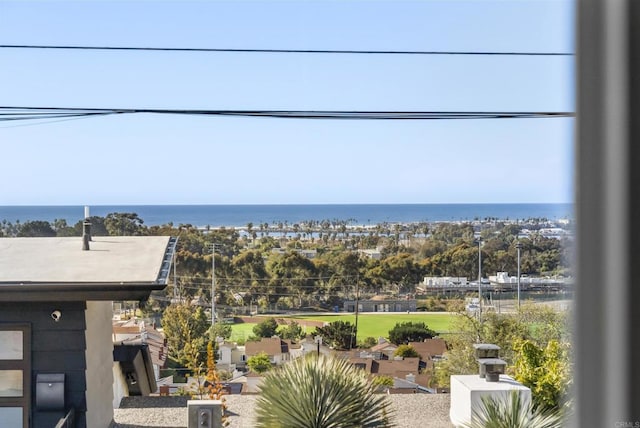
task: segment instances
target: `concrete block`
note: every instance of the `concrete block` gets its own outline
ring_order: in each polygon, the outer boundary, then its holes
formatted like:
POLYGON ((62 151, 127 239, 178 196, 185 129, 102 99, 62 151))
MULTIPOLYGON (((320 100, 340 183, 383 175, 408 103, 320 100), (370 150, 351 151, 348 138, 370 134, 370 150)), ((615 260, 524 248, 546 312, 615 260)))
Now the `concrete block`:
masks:
POLYGON ((450 389, 451 398, 450 411, 450 419, 453 425, 457 427, 470 423, 474 408, 479 408, 482 404, 482 397, 487 396, 491 396, 500 399, 506 398, 514 390, 518 391, 524 404, 527 405, 531 402, 531 393, 530 389, 506 375, 501 374, 498 382, 488 382, 477 375, 459 375, 451 376, 450 389))
POLYGON ((188 420, 188 428, 221 428, 222 426, 223 407, 221 400, 187 400, 188 420))

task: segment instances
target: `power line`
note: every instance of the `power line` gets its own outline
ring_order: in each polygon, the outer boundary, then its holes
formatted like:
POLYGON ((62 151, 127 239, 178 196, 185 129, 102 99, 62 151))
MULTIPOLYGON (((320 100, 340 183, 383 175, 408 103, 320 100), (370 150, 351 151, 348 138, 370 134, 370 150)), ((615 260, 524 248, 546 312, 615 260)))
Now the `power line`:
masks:
MULTIPOLYGON (((300 276, 284 278, 256 278, 235 276, 225 277, 216 276, 217 280, 230 282, 232 281, 257 282, 280 281, 310 281, 314 280, 318 281, 335 280, 354 281, 357 277, 357 275, 329 275, 327 276, 300 276)), ((182 276, 178 275, 176 278, 182 281, 185 281, 194 284, 207 285, 211 283, 205 278, 194 278, 187 276, 182 276)), ((257 287, 261 287, 264 285, 238 285, 238 286, 257 287)), ((236 286, 231 284, 226 284, 230 286, 236 286)), ((316 286, 308 286, 312 288, 316 286)), ((221 286, 226 285, 221 283, 221 286)))
POLYGON ((6 121, 55 119, 73 117, 86 117, 100 115, 133 114, 166 114, 181 115, 214 116, 256 117, 273 118, 304 119, 361 120, 440 120, 483 119, 545 118, 574 117, 574 112, 516 111, 511 112, 505 111, 360 111, 330 110, 213 110, 191 109, 147 109, 125 108, 31 107, 0 106, 0 121, 6 121))
POLYGON ((49 124, 62 122, 74 120, 83 119, 90 116, 83 115, 79 116, 73 115, 73 116, 65 118, 54 120, 45 120, 41 122, 35 123, 22 123, 14 125, 0 126, 2 129, 8 128, 25 127, 29 126, 49 124))
POLYGON ((102 46, 45 45, 0 45, 1 49, 30 49, 63 50, 91 50, 114 51, 150 51, 173 52, 243 53, 308 54, 354 54, 377 55, 442 55, 485 56, 574 56, 574 53, 566 52, 535 52, 513 51, 441 51, 435 50, 431 51, 397 50, 349 50, 327 49, 274 49, 240 48, 206 48, 148 47, 102 46))

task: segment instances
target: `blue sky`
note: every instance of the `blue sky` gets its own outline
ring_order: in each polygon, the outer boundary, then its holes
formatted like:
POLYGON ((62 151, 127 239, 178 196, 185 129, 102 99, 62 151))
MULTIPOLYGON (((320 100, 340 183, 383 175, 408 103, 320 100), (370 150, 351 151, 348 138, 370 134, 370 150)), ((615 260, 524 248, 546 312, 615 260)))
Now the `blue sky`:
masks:
MULTIPOLYGON (((0 197, 1 205, 132 204, 425 203, 572 202, 573 182, 573 119, 529 119, 437 121, 341 121, 140 115, 102 117, 43 124, 0 123, 2 158, 0 197)), ((342 110, 574 111, 574 57, 436 56, 85 51, 0 49, 0 105, 9 106, 132 108, 342 110)), ((25 44, 221 48, 574 52, 573 3, 569 1, 372 1, 224 2, 210 1, 0 2, 0 45, 25 44)))

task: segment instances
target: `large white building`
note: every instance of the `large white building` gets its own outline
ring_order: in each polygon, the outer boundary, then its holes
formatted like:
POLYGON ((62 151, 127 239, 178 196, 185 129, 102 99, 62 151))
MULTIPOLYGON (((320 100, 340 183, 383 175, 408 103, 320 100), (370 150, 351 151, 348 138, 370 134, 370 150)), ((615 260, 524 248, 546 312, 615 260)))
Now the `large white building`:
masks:
POLYGON ((464 286, 469 286, 468 281, 466 277, 451 277, 447 276, 443 277, 433 277, 424 277, 423 281, 423 285, 427 287, 441 287, 464 286))

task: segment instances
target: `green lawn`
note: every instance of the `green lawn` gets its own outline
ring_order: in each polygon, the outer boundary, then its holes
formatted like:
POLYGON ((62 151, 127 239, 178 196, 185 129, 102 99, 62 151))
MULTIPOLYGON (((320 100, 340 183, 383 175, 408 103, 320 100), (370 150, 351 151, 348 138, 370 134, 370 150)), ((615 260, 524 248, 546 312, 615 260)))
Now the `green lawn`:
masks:
POLYGON ((232 334, 230 339, 231 341, 246 340, 249 336, 253 335, 252 329, 257 324, 253 323, 238 323, 232 325, 232 334))
MULTIPOLYGON (((358 316, 358 341, 368 337, 387 337, 390 330, 399 322, 423 322, 430 328, 439 333, 444 333, 449 331, 452 318, 456 315, 445 313, 406 314, 404 313, 386 313, 382 314, 362 314, 358 316)), ((327 322, 331 322, 340 320, 355 323, 355 314, 336 314, 334 315, 312 315, 291 317, 291 318, 323 321, 327 322)), ((241 338, 246 338, 252 334, 252 329, 255 324, 247 323, 233 325, 233 331, 231 340, 237 340, 241 338)), ((314 329, 309 327, 308 332, 311 333, 314 329)))

